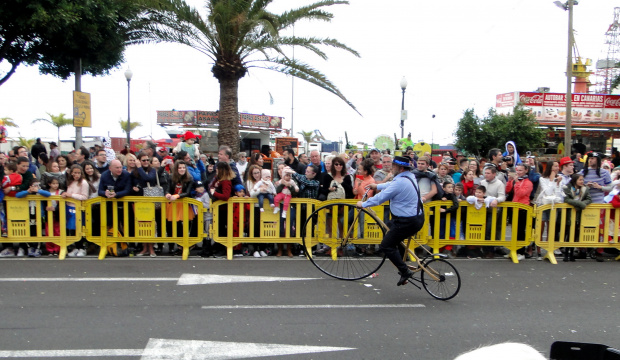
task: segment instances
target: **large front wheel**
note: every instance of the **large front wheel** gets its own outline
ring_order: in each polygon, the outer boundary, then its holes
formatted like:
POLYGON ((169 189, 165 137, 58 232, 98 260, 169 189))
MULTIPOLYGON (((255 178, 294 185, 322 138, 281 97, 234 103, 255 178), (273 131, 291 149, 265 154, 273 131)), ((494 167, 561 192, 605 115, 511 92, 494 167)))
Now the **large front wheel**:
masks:
POLYGON ((433 297, 440 300, 447 300, 451 299, 457 295, 461 286, 461 281, 459 273, 453 265, 445 260, 441 259, 433 259, 424 264, 425 269, 421 272, 421 281, 425 290, 433 297))
POLYGON ((357 209, 354 205, 341 203, 326 205, 316 209, 307 219, 302 229, 302 240, 306 249, 312 249, 312 256, 306 251, 307 258, 321 271, 334 278, 345 280, 358 280, 369 276, 377 271, 385 261, 385 254, 378 252, 378 246, 382 241, 385 231, 375 214, 364 209, 357 209))

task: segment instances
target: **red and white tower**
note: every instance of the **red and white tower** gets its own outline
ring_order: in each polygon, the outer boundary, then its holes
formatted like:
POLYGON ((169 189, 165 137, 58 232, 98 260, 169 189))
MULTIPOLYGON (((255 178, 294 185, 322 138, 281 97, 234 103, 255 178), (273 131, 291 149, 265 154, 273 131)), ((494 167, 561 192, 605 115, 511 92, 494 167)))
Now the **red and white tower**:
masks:
POLYGON ((599 59, 596 64, 596 76, 597 80, 596 87, 596 92, 602 94, 608 94, 612 92, 611 84, 616 77, 620 74, 620 7, 614 7, 614 19, 605 34, 605 43, 607 46, 607 52, 602 59, 599 59))

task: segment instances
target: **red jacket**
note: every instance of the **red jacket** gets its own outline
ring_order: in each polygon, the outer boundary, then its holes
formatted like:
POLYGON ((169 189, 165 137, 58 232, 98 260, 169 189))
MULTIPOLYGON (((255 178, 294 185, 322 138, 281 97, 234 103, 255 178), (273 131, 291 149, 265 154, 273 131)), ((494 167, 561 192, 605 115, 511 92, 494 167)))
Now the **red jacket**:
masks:
POLYGON ((533 184, 529 179, 525 178, 525 179, 516 182, 516 185, 514 180, 508 181, 506 185, 506 195, 514 188, 513 202, 518 202, 526 205, 530 205, 530 195, 533 189, 533 184))
POLYGON ((611 203, 614 208, 620 208, 620 194, 618 194, 614 196, 613 197, 610 203, 611 203))
POLYGON ((232 192, 232 182, 229 180, 223 180, 219 182, 214 180, 212 184, 211 188, 215 188, 215 192, 213 193, 213 197, 217 200, 227 201, 229 199, 232 192))

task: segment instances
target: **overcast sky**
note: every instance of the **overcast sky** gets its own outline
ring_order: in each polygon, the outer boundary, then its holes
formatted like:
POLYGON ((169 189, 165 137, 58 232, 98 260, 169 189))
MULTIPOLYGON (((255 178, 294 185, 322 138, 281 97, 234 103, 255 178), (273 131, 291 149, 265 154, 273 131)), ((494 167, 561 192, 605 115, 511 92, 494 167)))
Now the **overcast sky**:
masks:
MULTIPOLYGON (((555 6, 551 0, 477 0, 469 1, 351 0, 351 4, 330 7, 335 16, 331 23, 300 24, 295 29, 296 35, 334 37, 361 53, 361 59, 342 51, 328 50, 329 59, 325 61, 297 50, 296 55, 327 75, 359 110, 361 117, 337 97, 306 82, 295 78, 293 98, 291 78, 281 74, 254 68, 239 83, 239 111, 285 117, 283 125, 289 128, 294 117, 294 133, 319 129, 328 140, 341 140, 347 130, 350 142, 372 142, 379 134, 400 135, 401 79, 404 75, 409 83, 404 97, 408 118, 405 123, 405 135, 411 131, 415 140, 445 144, 452 141, 456 124, 466 109, 473 108, 482 116, 495 104, 495 95, 513 91, 532 91, 542 86, 550 87, 552 92, 565 92, 568 13, 555 6), (292 97, 294 102, 293 117, 291 108, 292 97), (269 92, 275 101, 270 104, 269 92)), ((156 126, 156 110, 218 110, 219 84, 210 71, 212 64, 206 56, 191 48, 172 44, 130 46, 125 53, 126 63, 106 77, 82 77, 82 91, 91 93, 93 129, 84 129, 84 135, 124 136, 117 121, 127 118, 127 84, 124 73, 128 65, 134 73, 131 83, 131 119, 144 125, 131 135, 149 134, 156 126)), ((33 119, 47 117, 46 113, 71 115, 74 78, 64 81, 50 76, 38 75, 38 68, 20 66, 8 82, 0 87, 0 117, 9 117, 21 125, 19 129, 9 128, 9 136, 38 136, 51 140, 56 138, 55 127, 45 124, 29 125, 33 119)), ((605 33, 613 20, 614 6, 620 6, 617 0, 580 0, 574 11, 576 42, 581 56, 594 61, 606 57, 605 33)), ((270 9, 276 12, 310 3, 302 0, 275 0, 270 9)), ((61 132, 61 137, 74 136, 74 129, 66 127, 61 132)), ((192 0, 188 3, 202 8, 205 2, 192 0)))

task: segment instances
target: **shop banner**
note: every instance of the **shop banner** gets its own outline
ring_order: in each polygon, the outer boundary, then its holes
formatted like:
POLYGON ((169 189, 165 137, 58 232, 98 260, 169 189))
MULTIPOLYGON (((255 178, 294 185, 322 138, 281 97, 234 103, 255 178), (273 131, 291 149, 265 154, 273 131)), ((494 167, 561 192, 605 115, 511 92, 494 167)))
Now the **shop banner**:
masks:
MULTIPOLYGON (((219 125, 219 113, 211 111, 157 111, 157 124, 181 124, 219 125)), ((281 117, 243 113, 239 113, 239 126, 246 128, 268 129, 281 130, 282 126, 282 117, 281 117)))
MULTIPOLYGON (((499 113, 505 113, 511 111, 514 106, 519 102, 528 109, 535 115, 537 121, 542 125, 560 125, 566 122, 566 94, 558 93, 516 92, 512 102, 510 101, 512 93, 496 95, 496 106, 499 113)), ((571 122, 573 126, 597 126, 620 127, 620 95, 582 94, 572 94, 571 102, 572 112, 571 122)))

